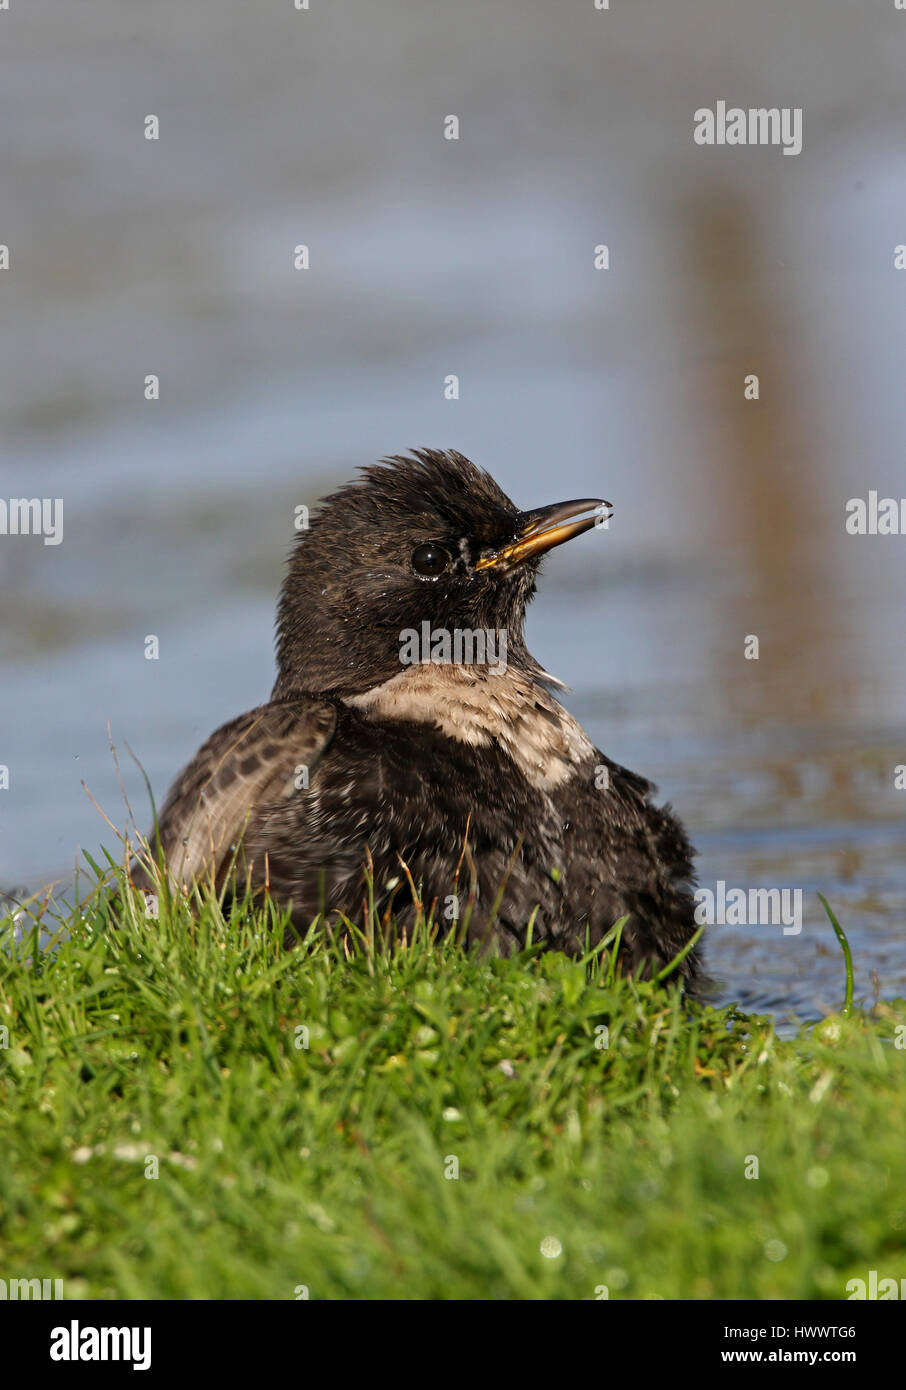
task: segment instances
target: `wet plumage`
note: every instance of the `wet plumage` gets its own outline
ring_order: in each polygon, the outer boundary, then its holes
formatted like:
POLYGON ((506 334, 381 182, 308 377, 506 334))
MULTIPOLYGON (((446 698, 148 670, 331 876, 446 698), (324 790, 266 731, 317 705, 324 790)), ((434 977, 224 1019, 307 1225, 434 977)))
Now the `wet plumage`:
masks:
MULTIPOLYGON (((363 470, 363 478, 331 495, 295 544, 278 609, 278 677, 269 702, 217 730, 177 780, 159 816, 160 843, 173 879, 188 885, 195 877, 220 883, 235 871, 291 908, 294 928, 303 933, 320 912, 329 920, 340 912, 361 923, 366 859, 372 860, 375 905, 380 916, 406 926, 414 916, 413 891, 452 930, 470 913, 465 937, 509 953, 522 947, 533 914, 533 939, 575 956, 596 943, 627 913, 620 951, 624 968, 660 969, 694 934, 691 848, 680 822, 653 802, 651 784, 605 757, 550 691, 558 683, 538 666, 524 645, 523 622, 543 552, 591 527, 594 518, 568 519, 607 506, 594 498, 521 513, 491 478, 457 453, 423 451, 363 470), (436 631, 506 632, 506 662, 401 664, 401 635, 427 624, 436 631)), ((688 985, 700 976, 695 950, 680 967, 688 985)))

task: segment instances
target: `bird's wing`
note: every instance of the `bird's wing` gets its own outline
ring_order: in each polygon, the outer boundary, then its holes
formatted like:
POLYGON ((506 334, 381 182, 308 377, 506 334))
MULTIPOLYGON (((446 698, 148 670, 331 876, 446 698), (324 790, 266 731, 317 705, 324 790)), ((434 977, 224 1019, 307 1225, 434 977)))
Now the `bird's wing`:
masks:
MULTIPOLYGON (((262 806, 290 800, 308 781, 330 741, 336 725, 336 710, 328 703, 308 699, 264 705, 224 725, 210 737, 173 785, 158 819, 157 832, 172 878, 184 886, 196 879, 218 881, 233 862, 250 817, 262 806)), ((154 831, 148 838, 154 851, 157 847, 154 831)))

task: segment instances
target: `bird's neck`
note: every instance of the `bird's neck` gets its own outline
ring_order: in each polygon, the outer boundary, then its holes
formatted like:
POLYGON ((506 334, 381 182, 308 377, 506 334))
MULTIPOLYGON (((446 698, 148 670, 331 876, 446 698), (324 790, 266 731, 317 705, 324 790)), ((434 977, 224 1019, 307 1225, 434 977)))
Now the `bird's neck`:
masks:
POLYGON ((432 662, 410 666, 363 693, 346 697, 344 703, 373 721, 405 721, 430 724, 443 735, 475 749, 495 744, 506 752, 530 783, 541 790, 549 790, 563 783, 594 756, 594 748, 581 726, 530 673, 509 667, 497 672, 485 666, 432 662))

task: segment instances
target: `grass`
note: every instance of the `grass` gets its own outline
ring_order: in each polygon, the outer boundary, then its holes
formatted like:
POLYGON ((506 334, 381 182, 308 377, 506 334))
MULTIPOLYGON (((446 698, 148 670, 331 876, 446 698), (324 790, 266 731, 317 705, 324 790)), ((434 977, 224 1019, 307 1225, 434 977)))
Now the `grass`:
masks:
POLYGON ((283 951, 281 921, 266 909, 164 900, 156 921, 122 885, 119 906, 94 893, 50 948, 39 943, 38 919, 20 942, 0 923, 0 1219, 0 1272, 5 1277, 63 1277, 67 1298, 331 1298, 532 1299, 569 1298, 845 1298, 848 1279, 905 1274, 906 1002, 836 1015, 784 1041, 768 1019, 683 1003, 671 979, 658 986, 621 978, 604 951, 582 963, 532 949, 513 959, 477 959, 422 926, 408 943, 350 948, 313 933, 303 950, 283 951))

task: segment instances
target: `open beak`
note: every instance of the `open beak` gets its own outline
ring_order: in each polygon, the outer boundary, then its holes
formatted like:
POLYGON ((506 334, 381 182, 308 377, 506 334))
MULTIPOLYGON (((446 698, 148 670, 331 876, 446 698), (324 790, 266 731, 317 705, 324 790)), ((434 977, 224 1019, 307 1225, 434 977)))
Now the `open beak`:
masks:
POLYGON ((582 499, 563 502, 521 514, 515 539, 493 554, 480 558, 473 567, 478 570, 500 565, 514 565, 538 556, 609 519, 612 513, 608 510, 612 504, 600 499, 582 499), (593 516, 580 515, 592 511, 593 516))

